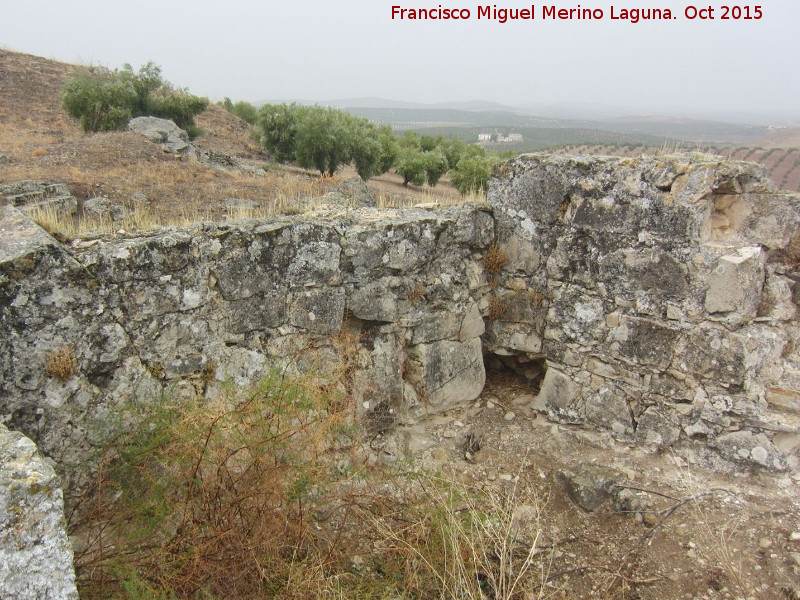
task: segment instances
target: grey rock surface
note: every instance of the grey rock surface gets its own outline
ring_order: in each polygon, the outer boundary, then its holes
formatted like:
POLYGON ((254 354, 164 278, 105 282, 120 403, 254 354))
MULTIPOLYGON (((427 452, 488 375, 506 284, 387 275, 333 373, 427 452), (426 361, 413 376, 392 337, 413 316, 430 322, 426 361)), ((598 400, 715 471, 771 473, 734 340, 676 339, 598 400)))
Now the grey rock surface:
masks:
POLYGON ((768 442, 779 432, 785 448, 797 432, 798 355, 797 296, 791 293, 799 277, 795 264, 781 262, 781 252, 797 235, 800 195, 777 191, 758 166, 703 155, 630 158, 528 155, 503 165, 487 196, 497 221, 498 243, 507 250, 509 262, 496 278, 495 296, 505 303, 503 314, 486 324, 485 348, 494 354, 546 357, 548 367, 533 407, 562 422, 582 423, 608 430, 612 435, 656 447, 673 446, 688 438, 716 449, 731 461, 771 468, 799 468, 797 455, 781 457, 768 442), (749 435, 769 438, 751 444, 749 435), (725 403, 712 401, 723 396, 730 399, 725 403), (529 299, 522 309, 517 299, 529 299))
POLYGON ((177 126, 172 120, 159 118, 150 116, 143 116, 131 119, 128 124, 129 129, 143 136, 149 140, 160 145, 164 151, 177 154, 186 152, 193 148, 186 131, 177 126))
POLYGON ((27 180, 0 185, 0 205, 9 204, 26 211, 30 211, 39 208, 47 208, 58 214, 73 215, 77 208, 77 200, 71 194, 67 185, 62 183, 27 180))
POLYGON ((111 201, 107 198, 103 197, 96 197, 85 200, 83 204, 84 213, 97 217, 116 221, 125 217, 126 211, 124 207, 111 201))
POLYGON ((0 424, 0 597, 18 600, 77 600, 72 547, 66 533, 60 482, 51 465, 43 459, 32 441, 18 432, 11 432, 0 424))
POLYGON ((612 498, 618 490, 620 483, 623 479, 619 473, 607 468, 595 466, 588 466, 578 471, 560 470, 553 473, 554 480, 566 493, 572 502, 586 511, 594 511, 612 498))
POLYGON ((478 305, 484 288, 471 286, 470 268, 494 236, 492 215, 468 206, 436 212, 363 209, 265 221, 249 220, 171 230, 135 239, 101 240, 91 245, 61 246, 18 211, 7 209, 0 226, 4 231, 0 268, 0 354, 2 413, 12 428, 37 434, 41 448, 64 466, 68 487, 79 486, 85 458, 109 433, 104 423, 123 405, 152 399, 173 388, 196 395, 211 395, 228 379, 244 386, 277 367, 294 372, 336 373, 340 345, 350 339, 359 369, 353 376, 352 390, 364 414, 386 405, 401 420, 413 420, 457 402, 473 400, 483 389, 484 375, 480 336, 483 331, 478 305), (47 373, 48 355, 67 346, 74 352, 75 372, 62 380, 47 373), (208 380, 209 365, 214 365, 212 382, 208 380))

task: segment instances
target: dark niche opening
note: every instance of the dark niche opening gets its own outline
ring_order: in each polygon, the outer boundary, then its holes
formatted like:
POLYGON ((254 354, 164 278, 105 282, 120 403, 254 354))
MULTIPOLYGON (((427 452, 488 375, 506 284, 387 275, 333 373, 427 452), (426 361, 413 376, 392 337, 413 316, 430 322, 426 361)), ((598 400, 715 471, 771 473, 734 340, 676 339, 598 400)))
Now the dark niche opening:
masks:
POLYGON ((512 387, 521 393, 538 394, 547 368, 545 355, 531 354, 525 352, 514 354, 499 354, 484 352, 484 363, 486 374, 486 389, 491 390, 497 386, 512 387))

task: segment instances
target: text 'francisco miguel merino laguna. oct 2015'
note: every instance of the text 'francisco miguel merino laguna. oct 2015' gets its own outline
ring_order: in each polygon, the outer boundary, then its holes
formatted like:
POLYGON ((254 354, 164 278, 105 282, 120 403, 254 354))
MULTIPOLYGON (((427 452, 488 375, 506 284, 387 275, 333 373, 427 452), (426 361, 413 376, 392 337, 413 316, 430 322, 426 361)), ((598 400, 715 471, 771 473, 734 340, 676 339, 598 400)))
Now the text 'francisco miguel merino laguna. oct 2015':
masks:
POLYGON ((536 5, 532 5, 528 8, 506 8, 495 5, 485 5, 472 8, 448 8, 440 4, 436 7, 420 8, 408 8, 397 5, 391 7, 391 20, 413 21, 417 20, 440 21, 451 21, 482 20, 504 23, 511 21, 596 21, 609 20, 636 23, 655 20, 668 21, 681 19, 705 21, 711 20, 734 21, 761 20, 764 15, 761 5, 687 5, 679 9, 661 8, 636 8, 612 6, 605 10, 601 8, 585 8, 580 6, 565 8, 554 5, 540 5, 538 11, 536 5))

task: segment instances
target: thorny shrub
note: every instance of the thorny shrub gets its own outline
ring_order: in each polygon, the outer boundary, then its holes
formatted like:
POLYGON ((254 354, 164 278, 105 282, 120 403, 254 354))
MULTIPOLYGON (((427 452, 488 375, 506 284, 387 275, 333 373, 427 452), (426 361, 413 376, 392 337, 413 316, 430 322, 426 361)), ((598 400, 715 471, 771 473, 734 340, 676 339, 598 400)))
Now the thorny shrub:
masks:
POLYGON ((542 588, 542 562, 537 550, 539 503, 517 493, 515 485, 500 491, 483 489, 411 469, 403 461, 392 467, 363 468, 329 458, 358 438, 351 402, 308 378, 297 381, 275 373, 245 393, 227 387, 215 401, 178 402, 170 399, 132 407, 119 426, 124 432, 109 444, 92 488, 77 501, 70 514, 70 534, 81 541, 75 556, 81 598, 118 598, 160 600, 274 598, 284 600, 335 598, 386 600, 399 597, 432 600, 452 598, 512 600, 542 588))
POLYGON ((352 414, 351 407, 307 380, 291 381, 276 372, 243 395, 228 387, 213 402, 164 400, 134 409, 140 414, 130 415, 130 432, 121 434, 107 449, 93 487, 77 503, 70 518, 70 530, 84 540, 85 547, 75 554, 81 595, 85 598, 130 597, 132 589, 184 598, 199 595, 224 598, 274 597, 287 587, 299 565, 323 552, 309 530, 308 514, 321 499, 318 483, 326 477, 327 464, 321 459, 330 444, 345 431, 352 414))

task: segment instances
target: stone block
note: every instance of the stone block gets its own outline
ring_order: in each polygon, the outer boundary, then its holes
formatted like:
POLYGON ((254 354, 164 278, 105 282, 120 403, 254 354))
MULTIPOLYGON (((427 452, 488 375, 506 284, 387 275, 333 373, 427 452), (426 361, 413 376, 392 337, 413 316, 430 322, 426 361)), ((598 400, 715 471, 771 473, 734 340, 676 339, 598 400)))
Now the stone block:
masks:
POLYGON ((345 297, 344 290, 340 288, 330 288, 328 289, 311 289, 293 292, 287 302, 287 319, 290 324, 314 332, 322 334, 335 334, 341 330, 344 315, 345 303, 345 297))
POLYGON ((766 392, 767 402, 772 409, 793 414, 800 415, 800 391, 781 387, 769 387, 766 392))
POLYGON ((680 333, 678 329, 666 323, 655 320, 635 317, 621 317, 619 326, 610 332, 609 337, 611 352, 627 362, 643 365, 653 366, 661 370, 666 370, 672 360, 680 333))
POLYGON ((766 435, 762 433, 755 433, 748 431, 736 431, 716 438, 714 445, 726 457, 737 462, 756 464, 768 468, 781 470, 783 467, 775 447, 766 435))
POLYGON ((755 318, 760 300, 765 278, 765 256, 761 247, 745 247, 737 250, 736 254, 730 254, 720 257, 716 267, 708 279, 708 288, 705 295, 705 309, 709 314, 726 313, 734 313, 733 320, 738 323, 747 322, 755 318))
POLYGON ((651 406, 646 409, 644 413, 640 416, 637 423, 636 436, 637 441, 647 444, 662 447, 667 447, 673 445, 679 440, 681 431, 680 423, 676 415, 666 407, 651 406))
POLYGON ((675 357, 676 368, 679 372, 690 373, 700 377, 715 385, 732 386, 737 389, 741 388, 744 384, 747 369, 745 363, 747 355, 743 338, 719 326, 706 325, 693 329, 686 337, 682 347, 675 357))
POLYGON ((575 405, 581 393, 581 387, 568 376, 555 368, 549 365, 534 403, 539 406, 544 405, 548 412, 558 420, 570 422, 581 422, 584 417, 584 411, 575 405))
POLYGON ((485 324, 479 308, 478 304, 473 302, 469 304, 462 319, 458 336, 460 341, 466 341, 470 339, 482 336, 485 332, 485 324))
POLYGON ((471 401, 478 397, 483 389, 485 378, 481 341, 478 337, 463 343, 455 341, 441 341, 430 344, 420 344, 409 348, 408 353, 407 378, 414 384, 418 397, 433 411, 443 410, 455 403, 471 401))

